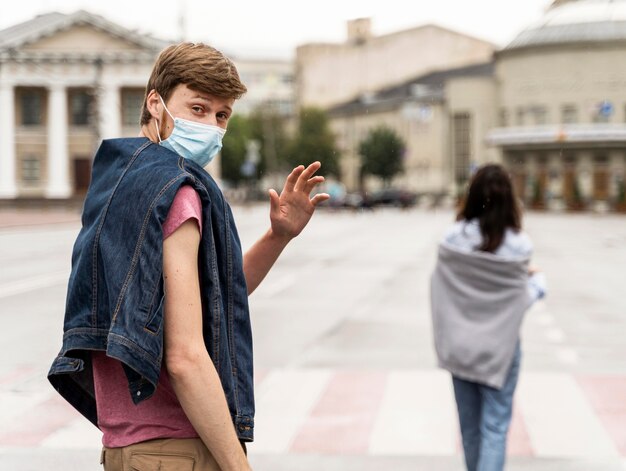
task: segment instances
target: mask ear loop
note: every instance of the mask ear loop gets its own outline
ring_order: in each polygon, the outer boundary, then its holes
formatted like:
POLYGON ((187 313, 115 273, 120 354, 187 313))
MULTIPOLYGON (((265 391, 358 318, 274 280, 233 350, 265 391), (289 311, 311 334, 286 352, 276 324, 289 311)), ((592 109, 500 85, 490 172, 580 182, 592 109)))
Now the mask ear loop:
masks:
MULTIPOLYGON (((171 118, 174 122, 175 120, 173 116, 172 116, 164 102, 164 101, 160 95, 159 94, 159 98, 165 110, 171 118)), ((155 125, 157 132, 157 136, 159 140, 159 142, 162 142, 162 140, 160 136, 159 125, 158 127, 157 123, 155 119, 155 125)))

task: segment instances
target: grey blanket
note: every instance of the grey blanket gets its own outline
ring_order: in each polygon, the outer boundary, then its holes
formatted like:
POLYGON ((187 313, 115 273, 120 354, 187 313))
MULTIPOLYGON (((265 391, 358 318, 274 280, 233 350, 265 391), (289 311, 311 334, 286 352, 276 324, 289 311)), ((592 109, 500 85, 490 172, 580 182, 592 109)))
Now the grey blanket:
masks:
POLYGON ((454 376, 500 389, 503 385, 514 355, 524 314, 532 303, 527 287, 529 259, 507 259, 484 252, 463 252, 445 244, 440 244, 437 263, 431 278, 431 306, 435 345, 439 366, 451 372, 454 376))

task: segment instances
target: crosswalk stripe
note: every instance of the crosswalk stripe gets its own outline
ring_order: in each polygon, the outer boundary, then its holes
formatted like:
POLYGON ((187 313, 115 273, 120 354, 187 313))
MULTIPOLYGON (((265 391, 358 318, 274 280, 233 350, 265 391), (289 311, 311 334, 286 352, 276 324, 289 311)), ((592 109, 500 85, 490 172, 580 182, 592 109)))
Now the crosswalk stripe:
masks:
POLYGON ((91 422, 80 416, 65 426, 51 434, 40 443, 41 448, 56 449, 97 449, 101 448, 102 438, 102 432, 95 427, 91 422))
POLYGON ((287 452, 295 435, 303 423, 325 388, 331 376, 331 372, 327 370, 300 370, 286 369, 271 371, 257 388, 255 428, 255 441, 253 445, 255 453, 283 453, 287 452))
POLYGON ((581 390, 570 375, 558 373, 525 373, 520 376, 517 397, 528 431, 532 446, 538 457, 607 457, 617 456, 617 452, 610 438, 598 420, 581 390))
POLYGON ((455 454, 457 432, 453 393, 452 393, 450 376, 446 373, 438 371, 398 371, 390 374, 383 403, 371 437, 370 453, 381 455, 450 455, 455 454))
POLYGON ((386 373, 370 371, 364 372, 341 371, 334 375, 330 381, 327 388, 294 440, 291 451, 298 453, 311 452, 329 454, 363 454, 368 451, 370 435, 384 393, 386 373))
MULTIPOLYGON (((0 437, 6 437, 18 421, 19 423, 19 418, 23 416, 37 404, 41 403, 49 399, 53 392, 49 390, 44 391, 34 392, 29 393, 10 391, 0 391, 0 437)), ((0 445, 4 444, 0 440, 0 445)))
POLYGON ((16 417, 11 427, 7 430, 0 433, 0 445, 5 446, 37 446, 47 437, 59 429, 65 426, 79 417, 78 413, 59 396, 55 394, 44 401, 36 404, 30 409, 16 417))
POLYGON ((585 393, 596 415, 604 427, 611 436, 620 454, 626 457, 626 377, 622 376, 584 376, 578 377, 577 381, 579 385, 585 393))
MULTIPOLYGON (((317 453, 331 454, 348 453, 357 455, 368 454, 376 456, 454 456, 461 452, 455 403, 448 373, 438 370, 370 370, 292 369, 257 370, 257 408, 255 441, 249 450, 259 454, 317 453)), ((626 406, 622 400, 626 387, 626 376, 573 375, 553 372, 523 372, 516 394, 514 414, 509 437, 508 455, 547 458, 599 460, 626 456, 626 406)), ((6 382, 0 390, 0 447, 40 446, 46 448, 99 448, 101 440, 100 432, 74 410, 51 389, 31 385, 26 389, 6 382)), ((16 377, 15 382, 24 383, 16 377)))

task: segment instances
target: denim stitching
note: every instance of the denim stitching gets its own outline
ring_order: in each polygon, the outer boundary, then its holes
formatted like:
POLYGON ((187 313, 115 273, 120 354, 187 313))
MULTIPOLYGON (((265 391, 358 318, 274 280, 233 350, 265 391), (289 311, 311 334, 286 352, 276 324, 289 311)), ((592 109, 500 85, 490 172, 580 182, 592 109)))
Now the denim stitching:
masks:
POLYGON ((122 286, 116 307, 113 314, 112 323, 114 323, 118 314, 127 289, 130 283, 130 281, 135 271, 143 242, 145 236, 146 228, 149 222, 149 218, 153 208, 165 192, 175 183, 179 180, 186 177, 188 174, 182 174, 172 179, 164 186, 153 200, 145 215, 138 240, 135 249, 131 263, 131 267, 122 286))
POLYGON ((151 144, 150 140, 137 149, 126 167, 123 171, 114 188, 105 206, 103 215, 99 225, 94 239, 92 253, 92 325, 97 325, 97 294, 98 290, 97 277, 97 252, 100 234, 106 218, 110 204, 115 194, 117 189, 128 170, 143 150, 151 144))
POLYGON ((223 207, 225 226, 225 235, 227 255, 227 287, 227 319, 229 335, 229 343, 233 378, 233 388, 236 413, 239 414, 238 385, 238 370, 237 357, 235 353, 234 329, 233 282, 232 242, 231 238, 230 221, 229 213, 227 208, 227 204, 223 201, 223 207))

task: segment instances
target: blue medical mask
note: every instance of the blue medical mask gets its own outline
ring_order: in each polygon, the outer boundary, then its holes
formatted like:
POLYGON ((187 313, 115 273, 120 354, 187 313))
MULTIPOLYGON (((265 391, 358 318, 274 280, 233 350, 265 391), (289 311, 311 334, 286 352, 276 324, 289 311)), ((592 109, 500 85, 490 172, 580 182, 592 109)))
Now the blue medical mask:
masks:
POLYGON ((174 127, 169 137, 165 140, 161 140, 158 126, 155 122, 159 139, 159 144, 169 149, 187 159, 191 160, 204 167, 218 154, 222 147, 222 139, 226 130, 217 126, 209 125, 179 118, 174 118, 167 108, 162 98, 163 97, 159 97, 166 111, 174 122, 174 127))

